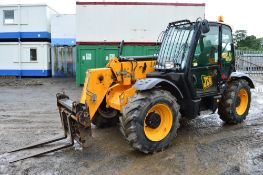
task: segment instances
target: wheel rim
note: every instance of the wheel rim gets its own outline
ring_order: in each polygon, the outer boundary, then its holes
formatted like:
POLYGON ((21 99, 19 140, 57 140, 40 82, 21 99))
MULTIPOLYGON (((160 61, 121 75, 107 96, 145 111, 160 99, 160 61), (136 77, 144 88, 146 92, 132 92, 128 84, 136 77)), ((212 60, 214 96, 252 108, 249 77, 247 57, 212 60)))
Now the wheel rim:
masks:
POLYGON ((157 104, 153 106, 152 106, 150 110, 148 111, 146 116, 144 120, 144 132, 147 138, 152 141, 159 141, 163 139, 167 136, 170 131, 172 127, 173 119, 172 111, 171 111, 170 107, 165 104, 157 104), (159 120, 158 118, 159 116, 159 120))
POLYGON ((242 115, 244 114, 247 108, 248 102, 248 94, 246 90, 244 89, 240 89, 237 95, 238 95, 238 104, 236 104, 236 113, 241 116, 242 115))

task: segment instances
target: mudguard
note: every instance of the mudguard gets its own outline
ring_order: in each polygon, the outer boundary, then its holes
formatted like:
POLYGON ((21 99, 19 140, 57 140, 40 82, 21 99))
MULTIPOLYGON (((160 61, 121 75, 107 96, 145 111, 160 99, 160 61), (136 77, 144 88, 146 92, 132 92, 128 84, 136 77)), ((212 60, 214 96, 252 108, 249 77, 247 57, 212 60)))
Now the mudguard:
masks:
POLYGON ((159 85, 163 85, 172 87, 173 90, 177 92, 180 96, 180 98, 183 98, 183 95, 179 88, 173 83, 167 80, 160 78, 144 78, 146 79, 137 80, 135 84, 133 86, 135 89, 140 91, 147 90, 151 89, 159 85))
POLYGON ((249 76, 249 75, 246 74, 241 72, 232 72, 230 76, 230 80, 241 79, 243 79, 247 81, 249 86, 251 87, 249 88, 255 88, 254 84, 252 80, 249 76))

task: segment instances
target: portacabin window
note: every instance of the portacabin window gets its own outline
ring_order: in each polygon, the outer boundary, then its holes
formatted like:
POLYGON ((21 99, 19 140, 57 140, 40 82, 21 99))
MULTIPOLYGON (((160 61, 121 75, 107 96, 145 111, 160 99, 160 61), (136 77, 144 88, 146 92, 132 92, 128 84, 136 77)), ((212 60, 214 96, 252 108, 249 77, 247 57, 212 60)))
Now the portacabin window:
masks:
POLYGON ((3 10, 4 24, 13 24, 14 22, 14 10, 3 10))
POLYGON ((30 48, 30 61, 37 61, 37 49, 35 48, 30 48))

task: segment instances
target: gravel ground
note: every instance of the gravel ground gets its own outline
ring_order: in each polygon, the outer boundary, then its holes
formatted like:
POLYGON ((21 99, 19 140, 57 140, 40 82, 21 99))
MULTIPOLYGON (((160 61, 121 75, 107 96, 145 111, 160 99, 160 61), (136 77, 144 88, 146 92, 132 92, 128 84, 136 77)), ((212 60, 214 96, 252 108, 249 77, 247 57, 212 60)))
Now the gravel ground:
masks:
POLYGON ((0 174, 20 174, 24 175, 31 174, 102 174, 198 174, 206 175, 217 174, 248 174, 259 175, 263 174, 263 98, 263 78, 255 78, 256 89, 252 91, 252 100, 251 109, 248 118, 244 123, 232 126, 224 124, 219 118, 218 114, 206 115, 202 116, 190 121, 181 121, 181 126, 178 132, 177 138, 167 150, 150 155, 145 155, 133 150, 124 140, 118 128, 99 129, 93 128, 93 144, 90 148, 82 149, 77 143, 73 147, 35 158, 28 159, 11 164, 8 163, 9 160, 28 153, 27 151, 21 152, 17 154, 8 154, 6 151, 32 143, 41 140, 54 137, 63 133, 61 127, 59 116, 57 111, 55 93, 65 91, 74 101, 79 99, 81 92, 81 87, 76 87, 73 79, 60 79, 44 78, 42 79, 28 79, 0 80, 0 174))

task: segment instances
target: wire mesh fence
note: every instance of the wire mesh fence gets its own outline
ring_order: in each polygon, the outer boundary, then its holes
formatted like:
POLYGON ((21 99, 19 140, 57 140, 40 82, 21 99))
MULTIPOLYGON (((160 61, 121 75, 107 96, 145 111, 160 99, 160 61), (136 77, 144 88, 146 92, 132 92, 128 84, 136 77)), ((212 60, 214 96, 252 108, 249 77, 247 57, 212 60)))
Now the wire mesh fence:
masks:
POLYGON ((263 51, 241 51, 237 50, 236 53, 236 70, 240 72, 243 72, 250 75, 258 76, 262 76, 263 74, 263 51))

